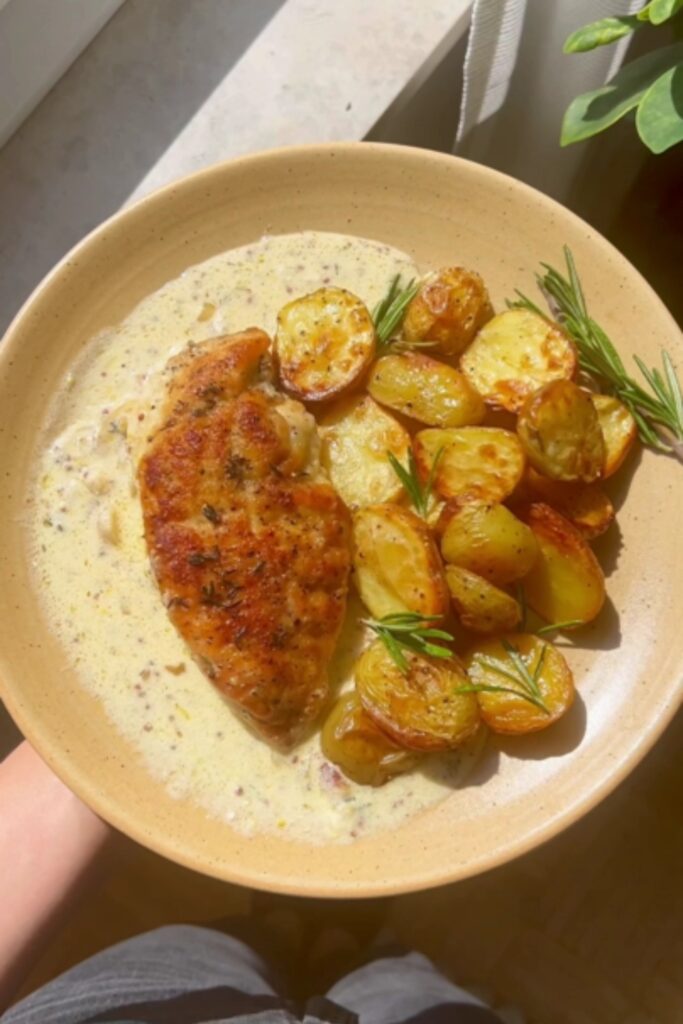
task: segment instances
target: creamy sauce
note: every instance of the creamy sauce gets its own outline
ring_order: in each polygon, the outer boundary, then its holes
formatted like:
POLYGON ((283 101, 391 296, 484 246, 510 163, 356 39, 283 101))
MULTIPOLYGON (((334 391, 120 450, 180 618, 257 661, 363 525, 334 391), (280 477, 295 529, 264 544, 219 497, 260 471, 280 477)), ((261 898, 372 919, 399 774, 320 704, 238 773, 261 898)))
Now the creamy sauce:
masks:
MULTIPOLYGON (((162 370, 168 359, 188 343, 256 325, 273 334, 278 309, 289 300, 329 283, 357 293, 371 307, 383 296, 393 275, 415 276, 416 268, 405 254, 376 242, 331 234, 308 232, 268 238, 192 267, 143 301, 122 324, 95 337, 54 401, 35 480, 34 567, 47 616, 75 664, 83 686, 101 701, 112 723, 142 753, 151 774, 162 780, 172 795, 187 797, 242 832, 277 831, 314 842, 344 841, 394 826, 444 796, 462 779, 477 750, 425 760, 424 768, 375 790, 350 783, 322 757, 317 734, 288 755, 279 754, 248 732, 197 666, 168 619, 149 566, 135 481, 135 465, 164 397, 162 370)), ((352 599, 331 676, 334 687, 350 686, 353 662, 367 641, 356 624, 359 609, 352 599)))

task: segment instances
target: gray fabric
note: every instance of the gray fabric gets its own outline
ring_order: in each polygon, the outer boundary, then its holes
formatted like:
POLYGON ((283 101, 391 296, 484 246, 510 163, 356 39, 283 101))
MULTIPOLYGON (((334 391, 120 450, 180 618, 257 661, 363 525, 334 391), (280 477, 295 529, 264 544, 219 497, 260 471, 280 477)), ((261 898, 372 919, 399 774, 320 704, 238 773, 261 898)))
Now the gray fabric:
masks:
POLYGON ((329 998, 356 1013, 363 1024, 405 1024, 410 1021, 422 1021, 434 1024, 443 1020, 455 1024, 500 1024, 497 1016, 477 999, 445 978, 423 954, 413 952, 400 956, 375 960, 338 981, 328 992, 329 998))
MULTIPOLYGON (((631 40, 628 36, 610 46, 571 56, 562 54, 563 41, 579 26, 607 15, 632 13, 644 5, 640 0, 474 0, 467 50, 463 71, 463 89, 455 153, 500 170, 543 191, 562 202, 567 202, 576 176, 592 152, 579 145, 561 149, 559 141, 563 115, 571 100, 582 92, 600 87, 620 68, 631 40)), ((636 172, 621 164, 620 176, 636 172)))
MULTIPOLYGON (((162 928, 136 937, 111 947, 71 969, 9 1010, 2 1018, 2 1024, 82 1024, 108 1016, 108 1020, 117 1020, 110 1013, 120 1007, 163 1000, 170 1001, 189 992, 198 993, 228 987, 253 999, 254 1009, 259 1010, 258 1000, 265 997, 271 1004, 256 1014, 247 1012, 239 1020, 249 1020, 251 1024, 289 1024, 294 1019, 287 1011, 286 1003, 275 992, 266 965, 251 949, 236 939, 209 929, 181 925, 162 928)), ((224 1013, 231 1013, 230 1003, 225 1003, 224 1013)), ((122 1012, 118 1020, 127 1019, 122 1012)), ((132 1013, 128 1019, 136 1019, 132 1013)))
POLYGON ((69 971, 20 1002, 0 1019, 4 1024, 191 1024, 330 1024, 499 1024, 499 1018, 475 999, 442 976, 424 956, 414 953, 376 960, 340 980, 325 997, 311 999, 301 1015, 276 992, 268 966, 254 951, 237 939, 212 930, 190 926, 170 926, 139 936, 103 951, 69 971))

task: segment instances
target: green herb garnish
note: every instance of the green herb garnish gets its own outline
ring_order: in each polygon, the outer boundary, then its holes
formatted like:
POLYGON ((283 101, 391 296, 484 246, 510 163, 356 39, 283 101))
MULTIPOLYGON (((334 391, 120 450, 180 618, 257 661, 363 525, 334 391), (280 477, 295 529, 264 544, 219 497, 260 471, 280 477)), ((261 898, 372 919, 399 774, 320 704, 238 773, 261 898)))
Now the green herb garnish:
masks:
POLYGON ((435 628, 431 624, 441 616, 425 616, 417 613, 407 612, 387 615, 380 619, 361 619, 361 622, 370 628, 384 644, 391 657, 404 674, 408 672, 409 665, 402 651, 407 650, 420 655, 429 656, 446 660, 453 658, 453 652, 448 648, 431 641, 441 640, 451 643, 455 640, 448 632, 435 628))
POLYGON ((520 632, 526 632, 528 613, 528 607, 525 590, 522 582, 517 582, 515 589, 515 595, 521 610, 521 618, 518 628, 520 632))
POLYGON ((437 452, 430 469, 426 482, 422 484, 417 464, 411 449, 408 454, 408 468, 402 465, 392 452, 387 451, 387 458, 410 498, 413 506, 422 518, 426 518, 428 514, 429 504, 432 494, 437 467, 444 450, 442 447, 437 452))
POLYGON ((385 296, 376 306, 372 313, 377 339, 378 350, 380 354, 395 343, 394 338, 403 320, 408 306, 420 289, 420 281, 413 278, 405 286, 402 282, 401 275, 397 274, 393 279, 385 296))
POLYGON ((494 692, 509 693, 528 701, 546 714, 551 714, 542 697, 538 680, 542 670, 548 645, 544 644, 532 673, 518 648, 504 638, 501 643, 512 663, 511 669, 509 663, 484 655, 475 655, 476 660, 485 668, 514 683, 514 687, 502 685, 470 683, 456 688, 455 693, 471 693, 494 692))
POLYGON ((585 625, 585 620, 572 619, 574 620, 566 620, 548 624, 537 629, 535 631, 538 636, 542 636, 552 632, 561 631, 585 625))
MULTIPOLYGON (((547 264, 542 264, 545 272, 536 276, 537 284, 544 295, 552 314, 568 333, 576 345, 581 369, 594 378, 599 385, 626 405, 635 419, 641 441, 659 451, 672 453, 683 462, 683 393, 671 357, 667 351, 662 351, 662 369, 648 368, 637 355, 633 358, 651 391, 646 389, 629 375, 617 350, 605 332, 589 315, 577 270, 570 250, 566 245, 564 251, 567 270, 567 278, 547 264)), ((540 315, 545 315, 528 297, 518 291, 518 300, 508 304, 514 307, 527 309, 540 315)))

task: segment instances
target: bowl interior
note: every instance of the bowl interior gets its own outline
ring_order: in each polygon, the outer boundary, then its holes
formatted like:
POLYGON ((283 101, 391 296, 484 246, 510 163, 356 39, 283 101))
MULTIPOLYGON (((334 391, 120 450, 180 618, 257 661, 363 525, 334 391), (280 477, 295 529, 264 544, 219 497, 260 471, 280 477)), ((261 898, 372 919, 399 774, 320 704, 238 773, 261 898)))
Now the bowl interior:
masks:
POLYGON ((0 352, 0 578, 0 676, 3 697, 20 727, 62 778, 109 821, 139 841, 195 869, 243 884, 310 895, 363 896, 410 890, 460 878, 496 865, 550 837, 590 808, 637 763, 669 720, 679 700, 682 656, 677 637, 683 546, 672 543, 683 494, 683 469, 671 460, 647 452, 624 468, 611 491, 620 507, 617 524, 596 546, 608 574, 609 605, 571 657, 581 699, 564 722, 546 735, 493 744, 474 777, 442 802, 387 836, 379 834, 349 845, 312 846, 272 836, 243 837, 187 801, 175 800, 146 772, 136 751, 110 726, 101 707, 82 687, 41 615, 28 566, 26 497, 29 470, 46 405, 73 359, 96 332, 121 320, 141 299, 190 265, 265 234, 310 229, 338 231, 382 240, 407 251, 425 268, 456 262, 480 270, 499 309, 516 288, 533 290, 533 274, 541 260, 561 267, 563 244, 569 244, 582 274, 591 310, 628 360, 634 351, 653 364, 664 346, 682 363, 679 333, 671 317, 638 273, 587 225, 544 196, 497 173, 451 157, 397 147, 345 144, 280 150, 214 167, 165 189, 103 225, 71 253, 40 286, 12 326, 0 352))

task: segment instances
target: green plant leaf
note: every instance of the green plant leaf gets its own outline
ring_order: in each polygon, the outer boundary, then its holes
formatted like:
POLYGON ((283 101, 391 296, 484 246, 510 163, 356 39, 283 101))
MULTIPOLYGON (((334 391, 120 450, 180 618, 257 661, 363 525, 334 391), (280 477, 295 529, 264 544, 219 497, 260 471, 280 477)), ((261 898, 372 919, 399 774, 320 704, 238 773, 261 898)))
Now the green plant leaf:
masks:
POLYGON ((578 29, 568 37, 564 44, 563 49, 565 53, 585 52, 614 42, 643 25, 636 15, 632 16, 623 16, 607 17, 583 26, 578 29))
POLYGON ((654 25, 661 24, 675 16, 683 7, 683 0, 651 0, 647 7, 650 22, 654 25))
POLYGON ((560 141, 562 146, 589 138, 614 124, 627 113, 637 107, 644 95, 660 76, 683 60, 683 42, 678 42, 644 55, 621 68, 608 84, 598 89, 578 96, 572 102, 565 113, 560 141))
POLYGON ((661 153, 683 140, 683 62, 670 69, 658 78, 646 93, 639 105, 636 116, 636 127, 641 140, 655 154, 661 153))

